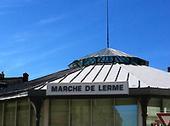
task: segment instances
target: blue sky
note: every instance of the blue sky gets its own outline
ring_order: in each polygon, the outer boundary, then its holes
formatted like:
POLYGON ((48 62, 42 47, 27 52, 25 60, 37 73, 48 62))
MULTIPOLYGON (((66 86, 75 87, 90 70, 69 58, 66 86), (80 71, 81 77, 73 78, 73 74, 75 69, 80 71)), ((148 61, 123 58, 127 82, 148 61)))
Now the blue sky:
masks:
MULTIPOLYGON (((106 47, 106 15, 106 0, 0 0, 0 70, 5 72, 6 76, 22 76, 22 72, 28 72, 31 79, 39 77, 67 68, 67 65, 74 60, 84 56, 90 53, 95 52, 106 47)), ((168 65, 170 67, 170 0, 109 0, 110 30, 110 47, 123 51, 130 54, 135 55, 150 61, 150 65, 159 69, 166 70, 168 65)))

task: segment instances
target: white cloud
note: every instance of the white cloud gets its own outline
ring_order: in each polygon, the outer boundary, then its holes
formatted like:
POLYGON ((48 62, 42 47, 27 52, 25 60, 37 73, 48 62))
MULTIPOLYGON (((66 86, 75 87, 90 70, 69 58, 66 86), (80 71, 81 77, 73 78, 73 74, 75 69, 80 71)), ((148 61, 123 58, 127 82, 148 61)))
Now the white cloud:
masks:
POLYGON ((65 18, 65 16, 58 16, 54 17, 51 17, 39 20, 36 24, 39 25, 44 25, 53 23, 61 20, 65 18))

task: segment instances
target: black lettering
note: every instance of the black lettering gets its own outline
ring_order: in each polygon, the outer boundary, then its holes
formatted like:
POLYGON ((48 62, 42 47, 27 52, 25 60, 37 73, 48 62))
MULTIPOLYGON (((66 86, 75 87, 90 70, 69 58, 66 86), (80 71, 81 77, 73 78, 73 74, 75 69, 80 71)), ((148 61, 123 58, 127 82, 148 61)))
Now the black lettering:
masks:
POLYGON ((123 85, 120 85, 120 89, 122 92, 123 88, 123 85))
POLYGON ((52 93, 53 92, 57 91, 57 86, 52 86, 51 89, 52 93))
POLYGON ((90 91, 90 86, 85 85, 87 86, 85 86, 85 91, 90 91))
POLYGON ((107 91, 107 85, 103 85, 103 91, 107 91))
POLYGON ((99 91, 102 91, 101 85, 99 85, 98 88, 99 91))
POLYGON ((82 86, 51 86, 51 91, 54 92, 71 92, 82 91, 82 86))
POLYGON ((77 91, 77 86, 73 86, 72 89, 73 87, 72 91, 74 91, 72 92, 77 91))
POLYGON ((91 87, 91 91, 95 91, 95 85, 92 85, 91 87))
POLYGON ((113 85, 113 90, 118 90, 119 89, 119 85, 113 85))
POLYGON ((72 90, 72 86, 69 86, 68 89, 69 92, 73 91, 72 90))
POLYGON ((78 91, 82 91, 82 86, 78 86, 78 91))
POLYGON ((59 89, 57 90, 62 92, 62 86, 59 86, 58 88, 59 89))
POLYGON ((122 91, 123 89, 123 85, 99 85, 98 88, 99 91, 122 91))
POLYGON ((64 91, 67 92, 67 86, 63 86, 63 93, 64 91))
POLYGON ((110 85, 108 85, 107 88, 108 91, 111 91, 112 90, 112 86, 110 85))

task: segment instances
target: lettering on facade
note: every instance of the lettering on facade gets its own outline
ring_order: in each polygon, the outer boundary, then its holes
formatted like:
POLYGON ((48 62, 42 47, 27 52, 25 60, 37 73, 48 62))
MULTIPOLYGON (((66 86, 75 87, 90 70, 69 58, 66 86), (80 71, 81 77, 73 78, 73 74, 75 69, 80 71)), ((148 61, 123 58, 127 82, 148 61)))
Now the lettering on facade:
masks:
POLYGON ((128 82, 110 82, 106 83, 108 82, 104 83, 82 83, 84 84, 76 83, 58 83, 60 84, 55 83, 51 83, 47 84, 47 90, 46 94, 49 95, 101 95, 118 94, 127 94, 129 93, 128 82))

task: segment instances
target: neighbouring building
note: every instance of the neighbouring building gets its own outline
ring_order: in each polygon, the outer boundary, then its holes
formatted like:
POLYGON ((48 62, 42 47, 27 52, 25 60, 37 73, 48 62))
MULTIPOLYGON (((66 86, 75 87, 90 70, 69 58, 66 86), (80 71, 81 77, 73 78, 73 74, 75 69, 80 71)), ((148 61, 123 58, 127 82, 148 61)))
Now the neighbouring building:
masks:
POLYGON ((5 78, 3 72, 0 76, 0 126, 148 126, 155 125, 156 120, 159 120, 156 114, 162 112, 166 112, 170 111, 170 73, 150 67, 148 61, 134 56, 129 55, 120 51, 109 48, 107 48, 69 63, 69 68, 52 74, 29 81, 28 80, 28 74, 24 73, 23 77, 9 79, 11 78, 5 78))

